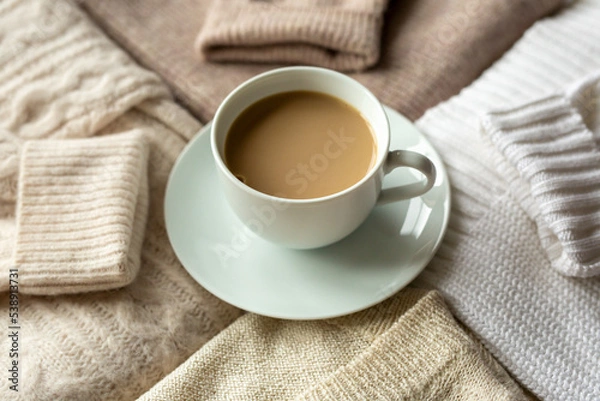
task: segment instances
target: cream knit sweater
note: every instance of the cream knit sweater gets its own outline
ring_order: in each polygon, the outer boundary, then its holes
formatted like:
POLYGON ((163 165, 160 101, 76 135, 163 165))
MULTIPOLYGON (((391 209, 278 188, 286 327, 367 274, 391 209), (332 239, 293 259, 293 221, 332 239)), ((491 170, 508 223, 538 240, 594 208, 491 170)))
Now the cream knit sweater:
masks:
POLYGON ((0 342, 0 400, 131 400, 137 397, 240 315, 239 311, 211 296, 187 275, 174 256, 165 233, 162 205, 166 181, 172 164, 188 139, 200 128, 197 122, 171 100, 170 95, 157 76, 139 67, 98 30, 77 7, 66 1, 7 0, 0 3, 0 284, 6 290, 10 268, 19 270, 18 317, 18 357, 9 357, 12 344, 9 316, 9 295, 4 291, 0 296, 2 323, 0 342), (9 389, 7 366, 18 361, 18 393, 9 389), (57 294, 53 296, 31 296, 25 293, 57 294), (64 295, 109 288, 114 290, 64 295))

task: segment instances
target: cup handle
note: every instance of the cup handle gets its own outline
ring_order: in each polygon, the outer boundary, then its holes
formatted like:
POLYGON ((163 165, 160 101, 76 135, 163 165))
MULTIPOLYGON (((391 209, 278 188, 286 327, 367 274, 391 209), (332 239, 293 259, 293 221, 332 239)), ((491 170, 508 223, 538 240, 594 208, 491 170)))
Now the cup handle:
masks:
POLYGON ((409 167, 417 170, 425 176, 425 180, 420 182, 392 188, 382 190, 376 204, 380 205, 392 202, 408 199, 422 195, 428 191, 433 187, 436 177, 436 170, 434 165, 429 158, 419 153, 405 150, 395 150, 388 153, 384 168, 384 174, 386 175, 398 167, 409 167))

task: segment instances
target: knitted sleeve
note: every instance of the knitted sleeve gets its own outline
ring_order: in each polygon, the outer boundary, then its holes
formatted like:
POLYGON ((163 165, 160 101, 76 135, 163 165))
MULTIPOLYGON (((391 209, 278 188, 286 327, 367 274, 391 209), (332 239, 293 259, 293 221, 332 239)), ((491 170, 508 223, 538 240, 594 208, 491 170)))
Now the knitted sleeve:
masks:
POLYGON ((212 61, 231 61, 311 64, 346 71, 362 70, 373 65, 378 61, 383 15, 388 0, 346 0, 331 2, 312 0, 300 2, 291 0, 261 1, 237 0, 219 0, 214 2, 208 15, 205 24, 196 41, 196 49, 205 58, 212 61))
MULTIPOLYGON (((0 172, 16 183, 18 170, 16 228, 12 241, 3 241, 13 248, 11 264, 18 269, 21 293, 49 295, 118 288, 132 281, 139 270, 141 249, 148 207, 147 159, 148 147, 140 130, 118 135, 80 139, 44 140, 25 141, 21 148, 12 145, 11 163, 0 172)), ((6 283, 2 281, 0 288, 5 289, 6 283)))
POLYGON ((511 182, 513 192, 537 224, 541 242, 553 266, 564 275, 586 277, 600 275, 600 106, 600 71, 573 85, 566 93, 554 95, 507 110, 488 114, 483 121, 484 131, 502 156, 499 160, 499 169, 511 182))

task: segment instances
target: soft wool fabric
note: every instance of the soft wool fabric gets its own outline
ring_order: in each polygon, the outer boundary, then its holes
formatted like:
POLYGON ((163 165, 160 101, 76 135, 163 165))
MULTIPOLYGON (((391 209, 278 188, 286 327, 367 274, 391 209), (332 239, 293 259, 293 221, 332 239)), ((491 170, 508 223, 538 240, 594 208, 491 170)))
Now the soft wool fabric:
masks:
MULTIPOLYGON (((437 0, 403 0, 390 3, 385 15, 380 60, 375 67, 365 72, 352 75, 375 93, 381 101, 412 119, 420 117, 425 110, 457 93, 477 77, 509 48, 535 21, 557 9, 561 5, 561 0, 547 0, 508 2, 504 0, 458 0, 441 2, 437 0)), ((107 0, 82 0, 81 4, 107 32, 142 63, 160 74, 170 85, 181 102, 203 121, 208 122, 225 96, 238 85, 249 78, 272 67, 253 64, 221 64, 200 61, 193 50, 197 32, 213 28, 220 32, 208 18, 214 2, 207 0, 188 0, 175 3, 158 0, 135 1, 107 0)), ((236 3, 223 0, 216 3, 231 4, 233 17, 236 3)), ((272 19, 262 25, 278 26, 279 21, 272 19)), ((254 1, 256 7, 267 7, 267 2, 254 1)), ((375 4, 371 1, 352 1, 351 4, 375 4)), ((341 4, 344 2, 322 2, 329 4, 341 4)))
POLYGON ((572 278, 563 273, 586 275, 594 273, 599 244, 597 235, 598 207, 597 142, 598 134, 597 87, 580 82, 600 68, 600 31, 596 28, 600 17, 600 3, 582 0, 533 26, 522 39, 479 79, 453 99, 427 112, 416 124, 442 154, 453 188, 451 221, 442 246, 416 284, 433 287, 441 291, 455 315, 473 331, 517 380, 542 400, 600 400, 600 277, 572 278))
MULTIPOLYGON (((58 179, 50 175, 58 170, 48 167, 53 152, 63 162, 73 162, 72 177, 89 170, 92 180, 102 175, 108 178, 106 185, 117 193, 112 178, 125 177, 132 170, 131 182, 114 205, 137 207, 135 188, 143 189, 144 165, 146 161, 149 192, 148 218, 141 253, 141 262, 136 279, 121 289, 55 296, 31 296, 19 292, 19 393, 9 390, 8 374, 10 341, 8 334, 9 298, 7 293, 0 294, 0 313, 7 319, 0 337, 0 365, 6 373, 0 383, 0 400, 132 400, 143 393, 239 316, 238 310, 216 299, 197 284, 179 264, 169 244, 164 225, 163 204, 165 185, 172 165, 185 143, 201 126, 170 99, 168 91, 156 75, 139 67, 88 20, 85 14, 67 1, 9 0, 0 3, 0 128, 4 139, 0 143, 0 151, 12 155, 0 160, 0 270, 3 281, 8 277, 17 235, 16 203, 29 199, 25 209, 29 218, 24 225, 35 224, 45 207, 36 206, 42 189, 34 185, 58 179), (116 146, 109 153, 123 155, 123 160, 110 159, 101 149, 116 146), (19 171, 28 184, 19 187, 19 171), (144 136, 144 145, 137 141, 144 136), (67 153, 76 158, 64 158, 67 153), (145 158, 146 146, 150 154, 145 158)), ((61 252, 45 239, 46 230, 34 235, 46 248, 36 250, 56 256, 61 252)), ((26 260, 32 252, 30 241, 19 244, 19 251, 26 260)), ((93 206, 112 207, 102 197, 96 198, 85 194, 93 206)), ((25 292, 31 260, 28 265, 18 269, 25 292)), ((78 203, 77 192, 86 192, 76 184, 65 198, 78 203)), ((116 271, 108 270, 95 278, 121 279, 116 271)), ((62 230, 68 220, 61 218, 54 227, 62 230)), ((131 249, 143 239, 132 235, 131 249)), ((127 230, 135 231, 138 220, 134 218, 127 230)), ((87 264, 74 267, 91 267, 96 260, 86 258, 87 264)), ((113 232, 107 237, 121 238, 122 233, 113 232)), ((121 257, 125 248, 124 243, 118 246, 121 257)), ((110 211, 109 219, 117 216, 110 211)))
MULTIPOLYGON (((19 269, 19 292, 27 294, 50 295, 111 289, 129 284, 138 273, 148 207, 148 188, 147 177, 148 147, 140 131, 103 138, 60 140, 27 141, 19 153, 21 158, 17 202, 17 227, 12 268, 19 269)), ((8 275, 1 280, 8 288, 8 275)))
POLYGON ((344 0, 335 2, 280 0, 265 2, 260 2, 249 0, 218 0, 213 2, 207 15, 199 17, 204 19, 204 24, 195 44, 196 49, 203 58, 210 61, 257 62, 280 63, 295 63, 315 65, 345 71, 358 71, 374 65, 379 57, 380 43, 383 15, 388 0, 344 0))
POLYGON ((520 389, 491 357, 459 327, 447 310, 438 293, 407 288, 394 298, 366 311, 341 318, 324 321, 300 322, 287 322, 249 314, 239 319, 195 354, 166 378, 141 397, 139 401, 180 400, 343 400, 522 400, 526 398, 520 389))

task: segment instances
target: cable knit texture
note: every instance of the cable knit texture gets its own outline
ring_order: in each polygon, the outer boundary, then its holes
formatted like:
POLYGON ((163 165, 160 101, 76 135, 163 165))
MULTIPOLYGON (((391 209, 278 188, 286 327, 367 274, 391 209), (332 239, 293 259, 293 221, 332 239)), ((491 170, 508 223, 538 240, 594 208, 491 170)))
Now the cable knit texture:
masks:
POLYGON ((597 144, 598 126, 595 118, 598 103, 597 91, 580 81, 600 68, 600 32, 594 25, 600 18, 600 3, 590 0, 579 0, 553 16, 538 22, 494 65, 456 97, 428 111, 416 124, 442 154, 452 185, 452 210, 449 227, 442 246, 416 283, 440 290, 454 314, 474 332, 518 381, 541 399, 552 401, 594 401, 600 399, 600 347, 600 277, 576 278, 565 276, 563 272, 589 272, 600 244, 595 233, 598 209, 596 163, 591 163, 597 144), (570 176, 586 182, 585 187, 565 185, 561 178, 570 176), (572 241, 566 241, 565 229, 573 229, 572 241), (581 223, 570 227, 572 217, 581 223), (589 227, 589 232, 579 231, 579 227, 589 227), (573 168, 565 167, 565 163, 572 163, 573 168))
POLYGON ((387 0, 345 0, 333 2, 314 0, 299 2, 291 0, 260 1, 248 0, 218 0, 213 2, 205 18, 205 22, 196 41, 196 50, 208 61, 230 61, 309 64, 346 71, 356 71, 365 69, 375 64, 379 57, 382 22, 387 0))
POLYGON ((412 289, 406 289, 394 298, 366 311, 341 318, 324 321, 302 322, 287 322, 249 314, 239 319, 195 354, 166 378, 141 397, 139 401, 180 400, 311 400, 520 400, 526 399, 521 390, 495 361, 456 324, 438 293, 412 289))
MULTIPOLYGON (((208 294, 180 266, 169 244, 164 226, 163 203, 165 186, 171 166, 187 141, 201 126, 171 99, 168 91, 156 75, 139 67, 88 20, 87 16, 68 1, 7 0, 0 2, 0 162, 0 272, 4 281, 8 276, 8 268, 18 268, 21 290, 37 288, 41 274, 63 284, 66 277, 77 278, 67 285, 87 288, 90 282, 124 284, 134 272, 135 257, 129 258, 143 238, 133 234, 127 247, 128 231, 135 233, 142 224, 144 171, 146 163, 149 192, 148 215, 138 274, 130 284, 116 290, 40 297, 19 293, 19 393, 10 390, 6 377, 0 381, 0 400, 133 400, 144 392, 240 315, 239 311, 208 294), (114 238, 114 249, 108 245, 97 258, 85 258, 85 264, 65 264, 64 251, 71 241, 51 242, 59 236, 69 237, 74 226, 82 244, 99 247, 114 238), (59 187, 44 185, 49 181, 68 183, 68 197, 71 208, 44 197, 59 187), (26 265, 16 267, 11 260, 18 235, 16 203, 23 201, 21 229, 18 251, 26 265), (67 218, 75 218, 88 207, 99 228, 66 225, 67 218), (44 270, 50 265, 29 259, 34 254, 48 256, 61 269, 44 270), (103 254, 126 263, 104 269, 103 254), (114 204, 103 196, 93 197, 93 191, 101 189, 116 196, 114 204), (53 176, 63 167, 69 171, 69 178, 53 176), (37 221, 57 218, 51 228, 37 221), (124 211, 118 218, 113 207, 124 211), (103 235, 88 242, 87 236, 103 235), (96 179, 99 186, 86 186, 96 179), (52 164, 60 156, 60 167, 52 164), (130 183, 124 187, 120 177, 130 183)), ((0 366, 10 366, 7 323, 0 337, 0 366)), ((0 294, 0 314, 8 318, 9 297, 7 293, 0 294)), ((68 250, 75 256, 84 257, 87 247, 68 250)))
MULTIPOLYGON (((501 0, 472 0, 454 1, 424 0, 403 0, 390 2, 386 10, 381 47, 381 58, 374 68, 351 75, 364 84, 384 103, 412 119, 418 118, 429 108, 457 93, 476 78, 508 49, 535 21, 559 8, 562 0, 511 1, 501 0)), ((80 0, 84 7, 107 32, 144 64, 159 73, 172 87, 176 96, 202 120, 209 121, 226 95, 245 80, 272 67, 252 63, 218 64, 199 60, 193 49, 197 33, 222 32, 210 15, 213 6, 227 8, 222 26, 235 32, 236 26, 229 24, 235 18, 245 18, 237 14, 237 4, 251 4, 258 9, 278 7, 278 1, 243 1, 181 0, 176 3, 159 0, 132 1, 112 0, 80 0)), ((268 20, 263 16, 252 24, 262 23, 259 32, 297 22, 299 13, 281 12, 281 22, 270 13, 268 20)), ((364 39, 346 32, 346 23, 326 28, 335 33, 335 44, 347 43, 350 38, 358 43, 364 43, 364 39)), ((332 1, 310 0, 310 3, 334 4, 333 9, 348 3, 359 8, 385 4, 374 0, 332 1)), ((235 35, 237 41, 243 42, 250 34, 245 30, 235 35)), ((322 20, 329 17, 316 12, 310 12, 311 18, 322 20)), ((286 0, 284 10, 301 2, 286 0)), ((301 65, 311 61, 307 59, 295 61, 301 65)))
POLYGON ((20 270, 20 293, 49 295, 119 288, 130 283, 137 276, 148 208, 148 187, 147 176, 148 148, 141 132, 133 132, 102 138, 63 140, 39 140, 26 142, 21 157, 17 211, 17 237, 14 256, 15 267, 20 270))

